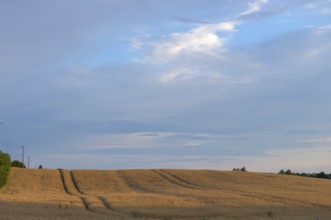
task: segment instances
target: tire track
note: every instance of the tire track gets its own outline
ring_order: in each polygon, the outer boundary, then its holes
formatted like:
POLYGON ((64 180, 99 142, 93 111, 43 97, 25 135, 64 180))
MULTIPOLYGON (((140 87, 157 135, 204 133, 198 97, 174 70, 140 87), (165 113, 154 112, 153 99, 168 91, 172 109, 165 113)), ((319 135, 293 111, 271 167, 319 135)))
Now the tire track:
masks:
POLYGON ((90 195, 85 193, 80 189, 72 171, 69 171, 70 177, 74 187, 77 192, 79 197, 80 197, 83 202, 86 209, 91 210, 90 208, 90 204, 87 199, 89 197, 95 198, 100 201, 103 206, 108 210, 111 210, 111 205, 107 200, 105 197, 100 196, 90 195))
POLYGON ((65 192, 69 195, 73 195, 71 194, 73 193, 69 192, 68 187, 66 184, 64 177, 64 174, 62 169, 58 169, 60 174, 61 181, 63 185, 65 192))
POLYGON ((204 187, 198 185, 183 179, 174 174, 173 174, 168 171, 162 170, 159 171, 162 172, 170 176, 178 181, 186 184, 196 188, 203 189, 204 187))
POLYGON ((97 196, 97 197, 103 204, 108 210, 112 210, 111 205, 107 200, 106 198, 101 196, 97 196))
POLYGON ((186 184, 185 182, 179 181, 175 178, 174 179, 171 175, 167 174, 169 173, 161 172, 161 170, 153 170, 153 172, 154 172, 160 176, 165 179, 169 182, 182 187, 193 189, 197 189, 197 187, 186 184))
POLYGON ((82 192, 78 186, 78 184, 74 176, 72 171, 71 170, 69 171, 70 177, 72 182, 74 187, 75 187, 75 189, 79 194, 84 195, 86 194, 82 192))
MULTIPOLYGON (((65 192, 69 195, 79 197, 85 209, 85 210, 90 211, 90 206, 88 200, 84 197, 80 195, 79 191, 75 192, 70 190, 70 182, 67 181, 69 181, 68 178, 65 178, 65 174, 63 169, 58 169, 60 174, 61 179, 65 192)), ((70 180, 72 185, 77 189, 74 182, 72 178, 70 180)))
POLYGON ((141 186, 137 183, 131 179, 130 178, 129 176, 122 171, 118 170, 116 171, 118 176, 118 177, 122 179, 128 187, 129 188, 134 191, 138 192, 147 193, 154 193, 154 191, 147 189, 141 186))
MULTIPOLYGON (((224 190, 220 188, 213 188, 200 186, 185 180, 181 178, 176 175, 169 172, 170 171, 162 170, 158 170, 161 172, 170 176, 179 181, 189 185, 193 187, 195 187, 195 189, 209 189, 224 190)), ((263 200, 266 200, 267 198, 263 196, 257 196, 252 193, 249 193, 245 191, 239 190, 235 190, 237 191, 232 190, 231 192, 236 193, 240 193, 240 195, 247 197, 252 197, 263 200)))
POLYGON ((85 197, 79 196, 79 197, 81 200, 83 204, 85 209, 91 212, 93 211, 90 209, 90 204, 85 197))

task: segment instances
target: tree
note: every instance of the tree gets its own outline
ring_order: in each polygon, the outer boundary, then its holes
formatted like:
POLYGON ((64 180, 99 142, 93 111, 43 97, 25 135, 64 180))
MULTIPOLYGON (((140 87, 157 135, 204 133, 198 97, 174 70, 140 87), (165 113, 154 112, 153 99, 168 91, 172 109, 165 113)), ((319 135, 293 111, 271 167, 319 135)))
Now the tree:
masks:
POLYGON ((18 160, 15 160, 11 162, 11 167, 25 168, 27 167, 23 164, 25 163, 22 163, 22 162, 18 160))
POLYGON ((285 174, 285 171, 283 169, 279 171, 279 174, 285 174))
POLYGON ((326 178, 327 177, 325 173, 323 171, 317 174, 316 175, 317 178, 326 178))
POLYGON ((289 168, 285 173, 285 174, 290 175, 292 175, 292 172, 289 168))

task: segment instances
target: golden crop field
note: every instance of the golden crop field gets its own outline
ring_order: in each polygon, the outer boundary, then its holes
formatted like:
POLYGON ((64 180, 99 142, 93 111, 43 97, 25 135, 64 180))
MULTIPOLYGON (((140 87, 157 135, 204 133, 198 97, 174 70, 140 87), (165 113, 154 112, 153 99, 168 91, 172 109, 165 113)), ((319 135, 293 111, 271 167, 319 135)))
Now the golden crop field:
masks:
POLYGON ((331 181, 329 180, 284 175, 226 171, 196 170, 72 170, 22 169, 12 168, 6 185, 0 189, 0 219, 24 219, 28 220, 47 219, 55 220, 60 219, 151 219, 234 219, 238 220, 251 219, 298 219, 316 220, 331 219, 331 181))

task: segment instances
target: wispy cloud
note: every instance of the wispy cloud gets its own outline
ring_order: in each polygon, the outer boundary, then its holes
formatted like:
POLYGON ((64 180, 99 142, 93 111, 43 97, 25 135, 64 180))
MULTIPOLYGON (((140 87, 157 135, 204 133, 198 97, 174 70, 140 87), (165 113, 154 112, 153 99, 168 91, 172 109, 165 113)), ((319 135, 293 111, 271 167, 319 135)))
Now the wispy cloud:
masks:
POLYGON ((317 1, 304 1, 303 8, 310 11, 315 11, 320 14, 326 16, 331 14, 331 1, 328 0, 324 1, 319 0, 317 1))
POLYGON ((169 133, 163 132, 162 133, 158 132, 159 133, 124 133, 120 134, 98 135, 94 135, 85 137, 81 139, 81 143, 85 143, 83 147, 81 146, 78 147, 78 150, 103 150, 107 149, 126 148, 155 148, 160 147, 160 141, 158 140, 174 135, 173 133, 169 133))
POLYGON ((268 3, 268 0, 257 0, 255 1, 249 2, 248 7, 246 10, 240 13, 239 13, 237 17, 241 17, 246 16, 259 12, 264 5, 268 3))
POLYGON ((202 25, 185 33, 173 33, 169 36, 159 40, 155 41, 151 44, 151 49, 142 60, 154 63, 159 63, 166 64, 177 59, 182 55, 203 54, 201 55, 215 56, 223 47, 227 38, 228 37, 220 37, 217 33, 231 33, 235 32, 235 26, 236 26, 234 22, 223 22, 215 24, 210 24, 202 25))
POLYGON ((186 23, 201 24, 209 24, 212 22, 200 20, 194 19, 183 17, 178 17, 174 19, 177 21, 182 23, 186 23))
POLYGON ((325 137, 327 138, 312 139, 306 140, 303 142, 312 143, 328 143, 326 144, 331 143, 331 137, 325 137))
POLYGON ((159 77, 159 81, 165 83, 174 80, 189 80, 194 78, 200 75, 199 72, 195 71, 194 69, 186 68, 178 68, 176 69, 170 70, 170 71, 165 73, 159 77))

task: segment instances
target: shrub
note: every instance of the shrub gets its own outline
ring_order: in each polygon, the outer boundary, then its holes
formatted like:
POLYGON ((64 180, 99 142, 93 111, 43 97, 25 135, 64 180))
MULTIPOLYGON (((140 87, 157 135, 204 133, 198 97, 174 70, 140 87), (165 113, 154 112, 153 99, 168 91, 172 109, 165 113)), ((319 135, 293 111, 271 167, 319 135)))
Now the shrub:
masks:
POLYGON ((283 169, 279 171, 279 174, 285 174, 285 171, 283 169))
POLYGON ((1 151, 0 152, 0 188, 5 185, 10 166, 11 166, 11 160, 10 155, 1 151))
POLYGON ((290 175, 292 175, 292 172, 289 168, 285 173, 285 174, 290 175))
POLYGON ((245 166, 241 168, 240 171, 244 172, 248 171, 247 170, 245 166))
POLYGON ((316 174, 316 177, 319 178, 327 178, 327 176, 322 170, 320 173, 316 174))
POLYGON ((233 168, 232 172, 233 171, 239 171, 246 172, 247 171, 246 167, 241 167, 243 168, 233 168))
POLYGON ((22 168, 26 168, 27 167, 23 164, 25 163, 22 163, 22 162, 18 160, 15 160, 11 162, 11 166, 14 167, 22 168))

